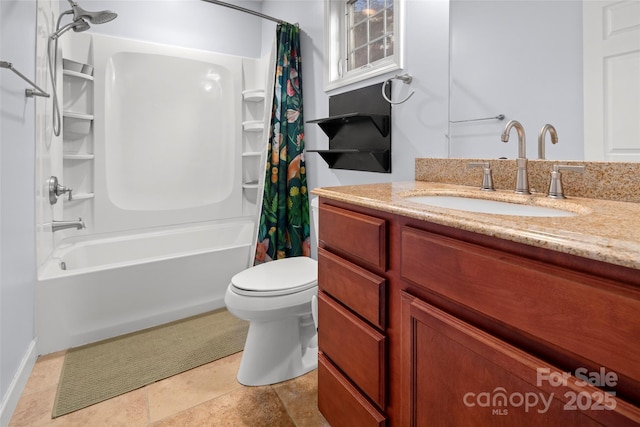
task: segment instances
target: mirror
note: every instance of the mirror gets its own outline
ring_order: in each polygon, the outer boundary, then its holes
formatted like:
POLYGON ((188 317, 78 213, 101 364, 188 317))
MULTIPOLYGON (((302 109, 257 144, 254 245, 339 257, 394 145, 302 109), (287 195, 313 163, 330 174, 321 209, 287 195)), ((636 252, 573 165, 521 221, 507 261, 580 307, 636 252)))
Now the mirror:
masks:
MULTIPOLYGON (((553 146, 547 134, 545 143, 546 158, 553 160, 616 160, 631 161, 640 159, 640 129, 637 118, 640 114, 640 59, 637 51, 623 64, 631 81, 607 98, 604 107, 612 118, 600 132, 599 144, 613 138, 618 146, 602 148, 602 159, 589 152, 589 141, 585 151, 585 139, 599 132, 590 130, 591 120, 585 120, 585 107, 591 100, 591 88, 584 90, 584 76, 591 77, 589 69, 583 70, 583 62, 588 62, 583 52, 583 4, 582 0, 552 1, 537 0, 515 1, 450 0, 450 73, 451 95, 450 102, 449 157, 517 157, 517 140, 514 133, 507 144, 496 144, 496 138, 510 119, 518 120, 525 126, 527 140, 527 158, 538 158, 538 132, 548 122, 557 129, 559 142, 553 146), (629 108, 638 113, 633 117, 624 117, 629 108), (627 104, 611 104, 621 98, 627 104), (503 120, 494 119, 499 115, 505 115, 503 120)), ((607 19, 605 25, 612 25, 612 31, 640 40, 640 1, 616 1, 600 10, 607 19)), ((590 32, 603 31, 589 22, 584 28, 590 32)), ((613 63, 608 70, 622 76, 613 63)), ((615 83, 620 77, 610 77, 615 83)))

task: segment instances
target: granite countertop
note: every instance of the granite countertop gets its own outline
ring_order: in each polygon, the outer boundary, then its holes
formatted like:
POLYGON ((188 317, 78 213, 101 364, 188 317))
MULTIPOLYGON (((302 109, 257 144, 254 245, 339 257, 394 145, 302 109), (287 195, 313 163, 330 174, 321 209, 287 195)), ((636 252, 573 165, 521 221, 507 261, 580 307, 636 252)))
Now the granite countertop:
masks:
POLYGON ((322 197, 465 230, 529 245, 566 253, 636 269, 640 269, 640 203, 573 197, 562 200, 549 199, 542 194, 518 195, 508 190, 498 190, 494 192, 482 192, 477 187, 420 181, 318 188, 311 192, 322 197), (486 198, 557 208, 574 212, 576 216, 564 217, 529 217, 476 213, 450 209, 433 207, 407 200, 406 196, 427 195, 463 195, 467 197, 486 198))

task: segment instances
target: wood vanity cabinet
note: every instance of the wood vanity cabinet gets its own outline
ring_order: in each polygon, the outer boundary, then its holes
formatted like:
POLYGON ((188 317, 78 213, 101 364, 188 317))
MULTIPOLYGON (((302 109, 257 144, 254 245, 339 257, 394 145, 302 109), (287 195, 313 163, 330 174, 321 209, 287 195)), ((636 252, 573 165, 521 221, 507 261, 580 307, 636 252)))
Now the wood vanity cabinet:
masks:
POLYGON ((323 223, 318 254, 319 297, 318 302, 319 357, 318 402, 320 410, 332 426, 384 426, 386 422, 385 414, 387 386, 386 358, 387 340, 385 333, 385 273, 387 264, 386 221, 378 218, 327 205, 320 205, 319 222, 323 223))
POLYGON ((331 425, 448 426, 478 425, 497 426, 623 426, 640 425, 640 271, 531 246, 331 200, 322 201, 320 219, 319 280, 320 295, 319 342, 321 352, 319 374, 319 407, 331 425), (350 418, 346 424, 340 420, 361 412, 368 422, 350 418), (376 380, 363 381, 357 369, 363 369, 376 380), (373 288, 381 292, 372 299, 373 288))

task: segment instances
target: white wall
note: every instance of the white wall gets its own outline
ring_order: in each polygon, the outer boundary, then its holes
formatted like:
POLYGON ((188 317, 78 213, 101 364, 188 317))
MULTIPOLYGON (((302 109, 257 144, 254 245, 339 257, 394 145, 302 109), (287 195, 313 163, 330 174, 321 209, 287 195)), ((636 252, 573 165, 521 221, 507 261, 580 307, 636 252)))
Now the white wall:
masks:
MULTIPOLYGON (((23 370, 27 374, 31 367, 24 365, 29 356, 34 334, 35 247, 34 180, 34 99, 25 97, 24 91, 29 85, 7 69, 0 69, 0 322, 0 425, 6 425, 16 403, 24 381, 23 370)), ((0 60, 11 62, 15 68, 34 81, 34 61, 36 1, 16 0, 2 0, 0 4, 0 60)))

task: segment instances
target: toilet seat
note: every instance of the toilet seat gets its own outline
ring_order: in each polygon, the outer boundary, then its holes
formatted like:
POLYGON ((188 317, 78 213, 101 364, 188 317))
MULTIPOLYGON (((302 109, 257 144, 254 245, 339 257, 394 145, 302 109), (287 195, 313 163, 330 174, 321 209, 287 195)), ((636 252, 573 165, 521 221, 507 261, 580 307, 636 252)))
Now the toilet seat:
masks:
POLYGON ((317 262, 309 257, 299 256, 301 257, 286 258, 257 265, 241 272, 231 278, 231 287, 234 292, 240 295, 260 297, 267 296, 277 296, 297 293, 317 286, 317 262))

